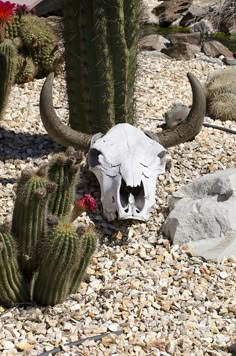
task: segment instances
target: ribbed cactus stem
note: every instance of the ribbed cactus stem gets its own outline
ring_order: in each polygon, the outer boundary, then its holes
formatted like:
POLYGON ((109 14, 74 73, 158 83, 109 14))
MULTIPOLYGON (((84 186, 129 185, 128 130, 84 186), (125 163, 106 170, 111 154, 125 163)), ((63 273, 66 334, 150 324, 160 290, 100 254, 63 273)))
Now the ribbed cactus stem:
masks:
POLYGON ((40 253, 42 256, 42 261, 40 265, 37 278, 35 284, 33 298, 36 302, 42 305, 54 305, 63 302, 69 294, 71 287, 71 282, 72 278, 71 275, 74 270, 76 265, 80 263, 81 249, 82 241, 72 224, 61 221, 56 227, 52 228, 51 232, 48 237, 48 240, 42 246, 40 253))
POLYGON ((5 109, 7 104, 10 91, 15 79, 17 66, 17 54, 16 50, 14 46, 3 43, 1 44, 0 45, 0 119, 3 117, 5 109))
POLYGON ((97 242, 96 235, 93 231, 92 233, 88 233, 83 236, 82 248, 83 252, 81 257, 80 262, 76 268, 75 269, 72 275, 72 279, 70 293, 76 293, 82 280, 91 257, 94 252, 95 251, 97 242))
POLYGON ((51 194, 49 202, 49 211, 52 215, 56 215, 58 217, 69 215, 71 208, 74 203, 76 190, 76 185, 78 184, 79 174, 79 166, 75 151, 73 149, 69 149, 65 154, 63 153, 56 155, 51 161, 49 165, 48 173, 48 177, 50 181, 55 183, 57 187, 54 193, 51 194))
POLYGON ((53 188, 48 182, 47 178, 36 172, 24 171, 18 183, 17 188, 16 199, 13 213, 12 232, 16 240, 19 247, 20 256, 19 259, 21 268, 24 274, 29 278, 31 278, 33 272, 36 268, 38 263, 37 254, 37 249, 38 245, 47 233, 47 226, 46 222, 48 198, 48 190, 53 188))
POLYGON ((0 43, 4 43, 3 42, 5 38, 5 30, 4 26, 0 24, 0 43))
POLYGON ((92 133, 100 131, 105 132, 117 123, 122 122, 134 123, 133 100, 134 82, 136 69, 137 47, 139 32, 139 20, 141 5, 141 0, 116 0, 112 1, 102 0, 89 1, 85 0, 66 0, 64 4, 64 28, 67 87, 69 102, 70 123, 73 128, 84 132, 92 133))
POLYGON ((17 253, 16 248, 15 241, 8 229, 4 226, 1 226, 0 229, 0 304, 8 307, 16 303, 29 301, 29 296, 28 287, 26 284, 20 271, 17 259, 17 253))

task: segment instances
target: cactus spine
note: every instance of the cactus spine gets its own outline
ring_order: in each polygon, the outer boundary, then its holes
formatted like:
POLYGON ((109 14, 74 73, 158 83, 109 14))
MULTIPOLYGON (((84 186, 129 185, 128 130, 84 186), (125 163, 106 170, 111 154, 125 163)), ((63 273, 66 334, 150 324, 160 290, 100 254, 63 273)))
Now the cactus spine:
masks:
POLYGON ((1 119, 4 113, 5 109, 7 103, 11 88, 15 80, 16 71, 17 65, 17 54, 16 50, 13 45, 3 43, 1 44, 0 45, 0 69, 1 67, 0 74, 0 119, 1 119))
POLYGON ((29 299, 29 292, 27 292, 27 286, 20 271, 17 259, 17 254, 15 241, 7 227, 3 225, 0 228, 0 303, 5 306, 11 306, 12 304, 30 300, 29 299))
POLYGON ((97 0, 93 2, 82 0, 66 0, 64 4, 64 23, 65 53, 67 84, 67 88, 69 101, 70 123, 73 128, 83 132, 92 133, 101 131, 105 132, 117 123, 122 122, 128 122, 132 124, 134 120, 134 114, 133 95, 136 65, 139 19, 141 4, 141 0, 131 0, 127 1, 117 0, 110 2, 106 0, 97 0))

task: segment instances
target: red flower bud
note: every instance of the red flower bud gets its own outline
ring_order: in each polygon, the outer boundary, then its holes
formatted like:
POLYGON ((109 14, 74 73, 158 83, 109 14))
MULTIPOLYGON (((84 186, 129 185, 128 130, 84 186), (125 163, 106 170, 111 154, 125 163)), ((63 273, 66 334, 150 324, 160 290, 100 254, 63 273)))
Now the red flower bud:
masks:
POLYGON ((96 202, 94 198, 89 194, 83 194, 82 198, 78 199, 75 204, 77 208, 79 208, 84 211, 88 209, 89 210, 94 211, 96 208, 96 202))

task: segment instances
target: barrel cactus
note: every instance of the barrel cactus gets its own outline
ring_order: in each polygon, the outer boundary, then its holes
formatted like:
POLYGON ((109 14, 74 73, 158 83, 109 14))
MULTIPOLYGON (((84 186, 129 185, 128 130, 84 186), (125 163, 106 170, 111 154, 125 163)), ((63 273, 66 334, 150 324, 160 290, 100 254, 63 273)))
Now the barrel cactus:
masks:
POLYGON ((63 302, 68 295, 77 291, 92 254, 96 247, 96 235, 91 225, 79 224, 73 221, 78 215, 72 215, 75 199, 75 191, 78 180, 80 155, 70 148, 67 152, 56 155, 49 164, 32 171, 27 170, 23 171, 17 186, 15 203, 11 228, 0 227, 0 305, 9 306, 16 303, 33 301, 41 305, 53 305, 63 302))
POLYGON ((12 231, 19 247, 19 258, 21 269, 27 279, 31 279, 34 271, 36 270, 38 258, 37 251, 39 242, 46 237, 47 231, 47 227, 46 223, 47 213, 48 195, 51 188, 51 185, 46 176, 42 176, 40 172, 24 171, 18 183, 17 192, 13 214, 12 231))
POLYGON ((7 225, 2 225, 0 228, 0 290, 0 303, 7 306, 10 306, 16 303, 29 301, 29 290, 27 284, 24 280, 19 268, 17 257, 17 252, 16 243, 7 225))
POLYGON ((52 228, 46 240, 41 247, 40 253, 42 256, 42 260, 39 267, 38 274, 35 284, 33 297, 36 302, 42 305, 54 305, 62 302, 71 293, 75 293, 76 292, 84 274, 86 268, 89 262, 90 258, 96 247, 96 238, 95 234, 85 234, 81 236, 80 229, 76 229, 72 224, 65 219, 65 222, 62 218, 54 228, 52 228))
POLYGON ((15 80, 15 78, 17 67, 17 52, 15 48, 15 47, 10 44, 7 44, 4 43, 0 44, 0 78, 0 120, 4 114, 11 88, 15 80))
POLYGON ((236 107, 236 67, 228 68, 223 70, 215 71, 210 75, 207 81, 206 85, 207 105, 207 109, 208 115, 214 119, 219 119, 223 121, 230 120, 236 121, 235 109, 236 107))
POLYGON ((127 1, 119 0, 108 1, 104 0, 97 0, 93 2, 85 0, 65 0, 64 5, 64 32, 66 73, 69 104, 70 124, 72 128, 86 133, 105 132, 117 123, 123 122, 134 123, 134 106, 133 97, 136 66, 137 48, 139 32, 139 18, 141 10, 141 0, 131 0, 127 1))

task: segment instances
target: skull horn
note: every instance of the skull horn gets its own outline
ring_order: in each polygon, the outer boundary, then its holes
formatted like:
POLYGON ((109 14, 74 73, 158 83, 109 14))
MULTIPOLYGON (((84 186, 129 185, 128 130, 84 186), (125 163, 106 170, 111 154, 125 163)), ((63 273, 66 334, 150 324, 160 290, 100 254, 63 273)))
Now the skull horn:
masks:
POLYGON ((203 89, 200 83, 196 77, 192 73, 188 73, 187 76, 189 80, 192 90, 193 101, 191 110, 187 118, 177 126, 173 129, 167 129, 155 135, 154 133, 145 132, 149 137, 159 142, 162 146, 166 148, 171 147, 190 140, 194 138, 200 131, 202 127, 203 121, 206 111, 206 97, 203 89))
POLYGON ((64 146, 72 146, 75 148, 83 150, 88 150, 93 135, 90 135, 74 130, 68 126, 64 125, 60 120, 55 111, 53 106, 52 95, 52 86, 54 77, 54 73, 50 73, 47 78, 45 82, 41 91, 40 100, 40 113, 43 124, 50 137, 55 141, 60 144, 64 146))

